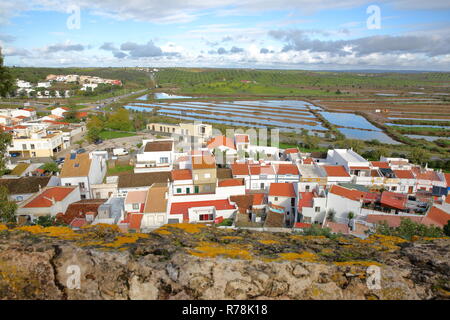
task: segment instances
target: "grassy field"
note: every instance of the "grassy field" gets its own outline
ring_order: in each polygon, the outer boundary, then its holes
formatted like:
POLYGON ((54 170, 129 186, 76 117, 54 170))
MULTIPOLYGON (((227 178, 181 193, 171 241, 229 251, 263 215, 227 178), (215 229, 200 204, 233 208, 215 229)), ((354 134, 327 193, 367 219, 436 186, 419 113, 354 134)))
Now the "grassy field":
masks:
POLYGON ((450 136, 450 130, 445 129, 441 128, 419 127, 397 127, 392 126, 394 129, 402 134, 415 134, 419 135, 436 136, 446 136, 446 137, 450 136))
POLYGON ((100 133, 100 138, 103 140, 113 139, 118 138, 134 136, 137 134, 135 133, 129 132, 111 131, 103 131, 101 132, 100 133))
POLYGON ((119 173, 123 173, 132 172, 134 168, 132 165, 118 165, 113 168, 108 168, 107 173, 108 177, 109 176, 115 175, 119 173))

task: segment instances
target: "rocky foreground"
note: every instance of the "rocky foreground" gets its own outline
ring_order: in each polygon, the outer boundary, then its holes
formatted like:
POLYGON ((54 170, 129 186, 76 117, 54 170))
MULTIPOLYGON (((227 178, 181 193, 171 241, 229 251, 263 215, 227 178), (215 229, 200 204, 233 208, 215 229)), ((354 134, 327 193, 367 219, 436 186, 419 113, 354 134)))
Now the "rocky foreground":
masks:
POLYGON ((11 228, 0 224, 0 298, 5 299, 450 299, 450 238, 433 239, 421 238, 410 242, 399 238, 375 235, 365 240, 344 237, 330 238, 278 233, 262 233, 239 230, 227 230, 194 225, 179 224, 163 227, 150 234, 123 234, 116 228, 104 225, 86 228, 76 232, 64 227, 43 228, 38 226, 11 228), (369 265, 380 271, 381 279, 378 288, 373 277, 368 271, 369 265))

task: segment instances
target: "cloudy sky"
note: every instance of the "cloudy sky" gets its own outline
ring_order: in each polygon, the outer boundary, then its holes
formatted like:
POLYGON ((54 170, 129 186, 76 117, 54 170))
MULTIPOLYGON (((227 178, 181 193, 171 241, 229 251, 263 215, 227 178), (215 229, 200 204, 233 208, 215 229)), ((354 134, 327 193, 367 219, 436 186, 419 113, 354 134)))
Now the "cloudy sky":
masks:
POLYGON ((375 2, 362 0, 160 0, 1 0, 0 5, 0 44, 7 65, 28 66, 83 66, 230 67, 308 69, 397 69, 450 71, 450 0, 387 0, 375 2))

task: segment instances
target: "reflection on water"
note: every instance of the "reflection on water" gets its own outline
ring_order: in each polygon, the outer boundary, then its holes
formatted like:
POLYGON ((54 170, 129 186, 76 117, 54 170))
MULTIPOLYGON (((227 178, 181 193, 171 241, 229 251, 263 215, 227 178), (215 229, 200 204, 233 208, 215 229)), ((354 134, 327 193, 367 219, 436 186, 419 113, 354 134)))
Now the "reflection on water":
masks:
POLYGON ((449 137, 435 136, 430 136, 418 135, 408 134, 404 136, 406 136, 410 138, 417 139, 424 139, 428 141, 434 141, 440 139, 449 139, 449 137))
POLYGON ((394 140, 384 133, 380 131, 368 131, 355 129, 345 128, 339 128, 338 130, 344 134, 347 138, 352 139, 367 140, 371 140, 375 139, 383 143, 396 144, 402 144, 399 142, 394 140))
POLYGON ((355 128, 368 129, 376 131, 381 131, 369 122, 363 117, 358 115, 347 113, 322 112, 320 113, 323 117, 331 123, 335 125, 355 128))
POLYGON ((193 98, 188 96, 183 96, 173 95, 165 93, 155 93, 154 95, 155 99, 186 99, 193 98))

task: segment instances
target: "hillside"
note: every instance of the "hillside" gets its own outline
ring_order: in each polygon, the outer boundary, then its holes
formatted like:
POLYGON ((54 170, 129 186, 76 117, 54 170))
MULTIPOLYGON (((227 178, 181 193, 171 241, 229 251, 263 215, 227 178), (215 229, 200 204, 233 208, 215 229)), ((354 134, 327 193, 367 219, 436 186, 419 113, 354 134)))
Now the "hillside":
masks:
POLYGON ((23 227, 8 230, 6 226, 0 226, 0 296, 7 299, 358 299, 449 299, 450 264, 449 239, 417 239, 412 243, 399 238, 374 235, 365 240, 340 237, 332 238, 305 236, 283 233, 260 233, 241 230, 227 230, 194 225, 179 224, 163 227, 150 234, 123 234, 113 227, 101 225, 75 232, 65 227, 23 227), (366 283, 368 265, 379 266, 381 273, 381 287, 369 289, 366 283), (74 266, 80 270, 80 289, 67 289, 74 266))

